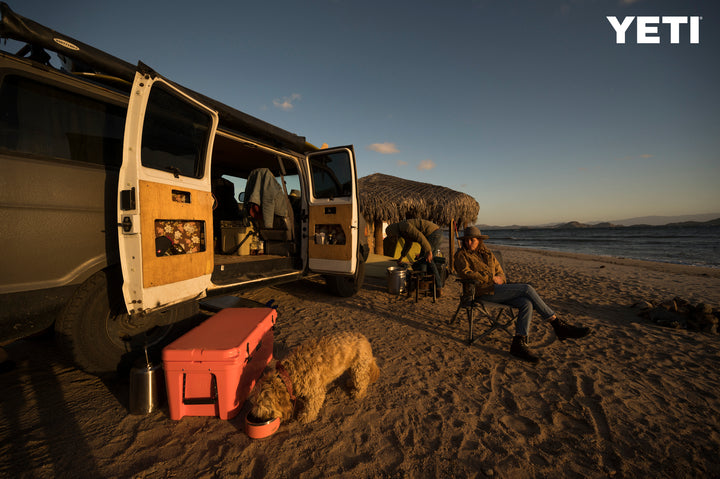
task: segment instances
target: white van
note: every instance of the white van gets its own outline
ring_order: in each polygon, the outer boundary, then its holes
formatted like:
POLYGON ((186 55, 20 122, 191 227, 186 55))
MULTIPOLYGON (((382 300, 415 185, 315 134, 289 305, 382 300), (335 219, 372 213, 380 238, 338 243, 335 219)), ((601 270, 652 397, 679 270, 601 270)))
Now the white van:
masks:
POLYGON ((351 146, 318 150, 300 137, 175 84, 141 63, 137 67, 17 15, 1 3, 0 37, 22 46, 15 52, 0 51, 0 243, 4 247, 0 262, 0 345, 53 326, 77 365, 91 372, 113 371, 124 354, 162 339, 175 322, 185 318, 199 299, 231 291, 296 280, 313 273, 325 274, 330 291, 348 297, 361 287, 367 250, 361 230, 354 151, 351 146), (50 51, 63 60, 63 70, 50 66, 50 51))

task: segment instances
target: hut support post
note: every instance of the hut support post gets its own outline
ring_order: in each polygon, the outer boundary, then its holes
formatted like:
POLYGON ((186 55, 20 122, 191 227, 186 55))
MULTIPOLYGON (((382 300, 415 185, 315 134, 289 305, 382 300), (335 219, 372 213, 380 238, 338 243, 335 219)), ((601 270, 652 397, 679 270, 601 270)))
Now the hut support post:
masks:
POLYGON ((375 250, 375 254, 382 255, 384 254, 383 247, 383 222, 376 220, 374 223, 374 236, 375 250))
POLYGON ((449 252, 448 265, 449 271, 454 272, 454 264, 455 242, 455 220, 453 219, 450 224, 449 229, 450 229, 449 234, 449 252))

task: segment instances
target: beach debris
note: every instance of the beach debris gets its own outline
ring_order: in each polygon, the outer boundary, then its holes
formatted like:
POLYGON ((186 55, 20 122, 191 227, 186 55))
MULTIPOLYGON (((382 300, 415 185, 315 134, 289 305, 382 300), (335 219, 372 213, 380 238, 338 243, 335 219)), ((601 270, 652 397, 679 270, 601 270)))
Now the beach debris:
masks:
POLYGON ((638 310, 638 315, 660 326, 685 329, 692 331, 698 331, 718 335, 718 324, 720 316, 720 310, 704 303, 693 304, 685 299, 676 297, 671 300, 662 301, 656 305, 648 301, 641 301, 634 303, 631 307, 638 310))

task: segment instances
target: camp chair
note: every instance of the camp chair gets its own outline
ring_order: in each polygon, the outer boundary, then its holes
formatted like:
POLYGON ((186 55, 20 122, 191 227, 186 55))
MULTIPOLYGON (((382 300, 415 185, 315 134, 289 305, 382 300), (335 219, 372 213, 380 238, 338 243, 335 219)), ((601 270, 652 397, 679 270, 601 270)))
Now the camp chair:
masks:
MULTIPOLYGON (((475 299, 475 291, 476 281, 469 279, 457 279, 463 286, 459 304, 453 316, 447 324, 452 324, 457 320, 461 309, 465 309, 469 325, 468 336, 468 344, 470 345, 482 338, 486 337, 494 331, 498 329, 507 333, 512 337, 514 334, 506 329, 517 319, 517 311, 512 307, 507 305, 479 299, 475 299), (474 320, 476 310, 479 314, 478 319, 485 319, 487 328, 482 333, 477 336, 474 335, 474 320), (505 315, 508 319, 503 321, 505 315)), ((503 268, 505 270, 501 252, 493 252, 496 258, 503 268)))

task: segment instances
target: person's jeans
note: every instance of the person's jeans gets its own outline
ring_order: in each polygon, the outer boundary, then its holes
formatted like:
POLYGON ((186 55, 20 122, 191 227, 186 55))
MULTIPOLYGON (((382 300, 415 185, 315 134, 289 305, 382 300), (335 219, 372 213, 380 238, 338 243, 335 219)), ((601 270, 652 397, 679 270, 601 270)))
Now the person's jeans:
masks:
POLYGON ((439 228, 426 237, 431 246, 433 254, 439 249, 442 241, 442 236, 443 238, 442 232, 440 228, 439 228))
MULTIPOLYGON (((440 247, 443 238, 441 229, 439 228, 426 237, 431 246, 433 255, 440 247)), ((438 288, 443 288, 443 279, 440 270, 437 266, 434 261, 430 261, 428 267, 435 277, 435 282, 438 288)))
POLYGON ((494 286, 494 294, 490 295, 482 295, 479 299, 507 305, 520 309, 516 327, 516 335, 528 336, 533 310, 534 309, 546 320, 550 318, 555 314, 552 309, 548 307, 540 297, 533 287, 527 284, 503 284, 494 286))

